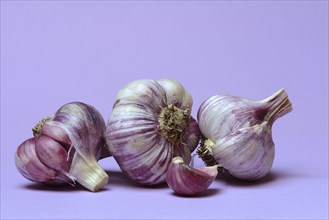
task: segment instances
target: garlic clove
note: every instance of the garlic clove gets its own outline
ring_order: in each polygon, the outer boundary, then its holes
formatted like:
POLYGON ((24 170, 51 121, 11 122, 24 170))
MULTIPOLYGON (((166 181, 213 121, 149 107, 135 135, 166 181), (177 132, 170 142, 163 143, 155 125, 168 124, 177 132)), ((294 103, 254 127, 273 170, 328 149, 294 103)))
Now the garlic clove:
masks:
POLYGON ((36 144, 35 149, 38 157, 42 163, 51 168, 58 171, 66 171, 69 167, 68 155, 67 152, 63 146, 51 138, 50 138, 45 135, 39 135, 36 139, 36 144))
POLYGON ((166 179, 167 183, 172 190, 179 195, 185 195, 183 196, 191 195, 195 195, 199 193, 203 192, 208 189, 208 188, 216 177, 218 173, 217 169, 217 165, 209 167, 196 168, 192 168, 187 165, 181 157, 175 157, 170 164, 167 171, 166 175, 166 179))
POLYGON ((272 142, 271 128, 267 122, 263 122, 262 124, 258 124, 251 127, 239 129, 216 142, 212 150, 213 158, 220 164, 227 169, 230 174, 240 179, 249 180, 256 180, 265 176, 269 173, 273 163, 275 151, 273 140, 272 142))
POLYGON ((30 138, 22 143, 18 148, 15 155, 15 164, 19 172, 26 178, 34 182, 40 182, 48 184, 61 184, 67 182, 55 177, 57 176, 57 171, 47 166, 42 163, 37 155, 35 148, 35 138, 30 138))
POLYGON ((105 129, 105 122, 98 110, 91 106, 87 104, 79 102, 72 102, 64 105, 58 109, 54 116, 52 120, 45 123, 48 125, 58 127, 65 131, 76 151, 84 156, 84 158, 97 159, 99 158, 104 146, 105 146, 105 141, 103 136, 105 129))
POLYGON ((111 141, 119 141, 123 144, 118 146, 115 152, 113 147, 111 152, 115 155, 115 159, 118 163, 120 167, 127 175, 131 179, 139 183, 146 185, 154 185, 163 183, 165 179, 165 173, 173 155, 170 144, 163 139, 158 140, 156 134, 153 134, 156 136, 149 136, 151 132, 144 134, 142 129, 140 136, 136 133, 131 133, 129 140, 116 138, 111 141), (120 148, 120 146, 124 146, 124 148, 120 148))
POLYGON ((53 126, 49 125, 45 122, 45 123, 42 127, 40 133, 45 135, 60 143, 61 144, 66 147, 70 147, 71 145, 71 141, 69 138, 69 137, 65 131, 61 128, 57 126, 53 126))
POLYGON ((186 90, 181 86, 179 82, 173 79, 169 79, 165 78, 166 79, 161 79, 156 81, 164 90, 166 94, 167 103, 171 104, 169 103, 175 104, 179 108, 192 107, 193 103, 193 101, 192 97, 187 90, 186 90))

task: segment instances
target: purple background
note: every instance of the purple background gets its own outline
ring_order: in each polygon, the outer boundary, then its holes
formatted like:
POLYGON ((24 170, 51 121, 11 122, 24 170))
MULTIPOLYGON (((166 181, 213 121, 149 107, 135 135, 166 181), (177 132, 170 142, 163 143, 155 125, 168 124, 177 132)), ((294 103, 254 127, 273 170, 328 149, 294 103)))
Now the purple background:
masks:
MULTIPOLYGON (((271 218, 328 219, 328 1, 169 1, 43 1, 1 1, 1 219, 65 219, 154 218, 263 219, 271 218), (141 78, 158 79, 167 77, 179 80, 194 98, 193 116, 203 100, 215 94, 224 93, 255 99, 262 99, 282 88, 287 89, 294 111, 277 120, 273 128, 273 137, 276 144, 276 156, 271 174, 262 181, 255 183, 245 183, 233 180, 215 180, 208 192, 197 198, 176 197, 168 187, 147 188, 139 186, 124 178, 112 157, 99 162, 110 174, 110 182, 102 192, 92 193, 80 187, 49 188, 27 181, 17 171, 14 164, 14 153, 19 144, 32 135, 31 128, 42 118, 52 114, 62 105, 71 101, 81 101, 91 104, 99 110, 107 121, 117 92, 127 83, 141 78)), ((196 157, 196 167, 203 163, 196 157)))

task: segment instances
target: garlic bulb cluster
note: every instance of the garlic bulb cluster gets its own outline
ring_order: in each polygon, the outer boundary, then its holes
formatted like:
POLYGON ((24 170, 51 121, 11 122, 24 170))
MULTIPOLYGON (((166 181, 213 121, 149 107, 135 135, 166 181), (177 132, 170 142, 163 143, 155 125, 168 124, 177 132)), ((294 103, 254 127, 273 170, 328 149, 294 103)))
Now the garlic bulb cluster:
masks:
POLYGON ((183 87, 179 82, 171 79, 163 79, 159 80, 139 80, 132 82, 127 85, 118 93, 110 116, 107 124, 106 135, 107 143, 111 154, 128 177, 139 183, 149 185, 164 183, 167 169, 173 157, 178 156, 182 157, 187 163, 191 160, 191 152, 193 152, 199 143, 200 135, 198 125, 195 119, 190 115, 192 106, 192 97, 183 87))
POLYGON ((34 137, 23 142, 18 148, 15 155, 16 166, 20 173, 26 178, 32 181, 50 184, 59 184, 68 183, 73 185, 77 182, 92 191, 97 191, 108 183, 108 176, 104 170, 98 165, 97 160, 101 158, 106 148, 104 136, 105 128, 105 123, 103 118, 99 112, 92 106, 79 102, 73 102, 62 106, 55 114, 52 118, 48 118, 42 121, 33 129, 34 137))
POLYGON ((53 185, 69 184, 74 186, 78 183, 91 191, 97 191, 108 184, 108 175, 99 165, 97 161, 106 157, 113 156, 121 169, 131 180, 146 185, 153 185, 165 183, 178 195, 189 196, 199 194, 207 190, 218 174, 226 172, 235 177, 246 180, 256 180, 264 177, 269 173, 273 163, 275 154, 275 148, 272 136, 272 124, 279 118, 293 110, 285 90, 281 89, 269 97, 259 101, 230 95, 214 95, 203 102, 198 111, 196 121, 191 115, 191 111, 193 102, 190 94, 178 81, 171 79, 150 80, 145 79, 134 81, 128 84, 118 92, 107 125, 99 112, 93 107, 81 102, 72 102, 64 105, 57 110, 53 117, 42 120, 33 130, 34 137, 23 142, 18 148, 15 155, 15 163, 18 170, 24 177, 32 181, 53 185), (207 166, 194 168, 191 154, 195 151, 200 142, 197 153, 207 166))
POLYGON ((209 165, 219 164, 228 171, 231 175, 241 179, 250 180, 260 179, 269 173, 273 163, 275 152, 274 143, 272 139, 272 125, 276 119, 292 111, 292 106, 284 89, 281 89, 271 96, 261 101, 255 101, 235 96, 227 95, 215 95, 203 102, 198 111, 198 121, 200 130, 204 137, 201 146, 197 151, 200 157, 209 165))
POLYGON ((217 165, 206 167, 193 168, 186 164, 181 157, 174 157, 168 168, 166 175, 166 180, 168 185, 176 194, 186 196, 195 195, 205 191, 215 179, 218 173, 218 167, 217 165))

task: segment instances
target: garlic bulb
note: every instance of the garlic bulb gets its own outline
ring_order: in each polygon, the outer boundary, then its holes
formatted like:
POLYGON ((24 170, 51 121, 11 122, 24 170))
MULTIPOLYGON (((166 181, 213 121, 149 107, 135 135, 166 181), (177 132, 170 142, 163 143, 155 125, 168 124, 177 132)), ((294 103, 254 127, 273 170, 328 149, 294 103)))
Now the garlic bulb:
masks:
POLYGON ((104 137, 105 127, 105 123, 103 118, 97 110, 91 106, 80 102, 72 102, 61 107, 52 118, 48 118, 42 121, 33 129, 34 137, 23 142, 18 148, 15 157, 16 167, 23 176, 32 181, 50 184, 59 184, 68 183, 75 186, 75 181, 92 191, 97 191, 108 183, 108 176, 102 168, 98 165, 97 160, 101 158, 103 152, 106 147, 104 137))
POLYGON ((272 138, 272 126, 275 120, 292 111, 292 106, 284 89, 281 89, 271 96, 261 101, 255 101, 235 96, 227 95, 219 95, 213 96, 203 102, 198 111, 198 119, 200 130, 204 137, 201 146, 197 151, 200 157, 209 165, 219 164, 228 171, 231 175, 241 179, 250 180, 254 180, 262 178, 270 171, 274 158, 275 150, 272 138))
POLYGON ((218 169, 217 165, 207 167, 193 168, 187 165, 181 157, 175 157, 170 164, 167 171, 166 176, 166 181, 169 186, 176 194, 181 195, 194 195, 205 191, 210 185, 216 177, 218 173, 217 169, 218 169))
POLYGON ((183 87, 179 82, 170 79, 155 80, 139 80, 132 82, 127 85, 117 94, 115 103, 107 124, 106 136, 109 150, 123 171, 132 179, 142 184, 151 185, 165 183, 165 174, 169 164, 174 156, 181 156, 187 163, 191 158, 191 153, 196 148, 200 138, 200 134, 197 122, 190 114, 192 106, 192 97, 183 87))

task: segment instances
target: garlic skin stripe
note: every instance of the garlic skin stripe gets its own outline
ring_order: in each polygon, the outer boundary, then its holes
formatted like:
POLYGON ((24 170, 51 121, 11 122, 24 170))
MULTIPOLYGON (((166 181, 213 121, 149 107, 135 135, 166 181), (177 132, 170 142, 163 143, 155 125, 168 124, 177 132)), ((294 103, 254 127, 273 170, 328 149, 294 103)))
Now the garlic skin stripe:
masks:
POLYGON ((192 106, 192 97, 183 87, 178 81, 170 79, 162 79, 160 80, 138 80, 130 83, 120 90, 118 94, 107 124, 106 137, 109 150, 121 168, 127 175, 131 179, 141 184, 150 185, 165 183, 165 174, 169 164, 174 156, 181 156, 186 161, 191 161, 191 154, 196 148, 200 138, 200 132, 196 120, 190 115, 192 106))
POLYGON ((194 195, 198 194, 207 190, 216 177, 218 173, 218 169, 217 165, 211 166, 210 167, 192 168, 185 163, 181 157, 175 157, 170 164, 167 171, 166 176, 166 180, 168 185, 176 194, 186 196, 194 195))
POLYGON ((102 154, 106 148, 104 136, 105 130, 105 121, 99 112, 92 106, 79 102, 72 102, 62 106, 53 117, 42 121, 33 129, 34 137, 23 142, 18 148, 15 155, 15 161, 18 171, 26 178, 32 181, 50 184, 63 184, 67 183, 74 186, 77 182, 91 191, 97 191, 108 183, 108 176, 104 170, 98 165, 97 161, 103 156, 102 154))
POLYGON ((254 180, 261 179, 269 173, 274 160, 275 150, 274 143, 272 137, 272 125, 276 119, 283 116, 292 111, 292 106, 285 89, 281 89, 269 97, 260 101, 256 101, 236 96, 226 95, 218 95, 210 97, 200 106, 198 113, 198 121, 201 132, 204 137, 200 147, 197 152, 207 165, 219 164, 233 176, 246 180, 254 180))

